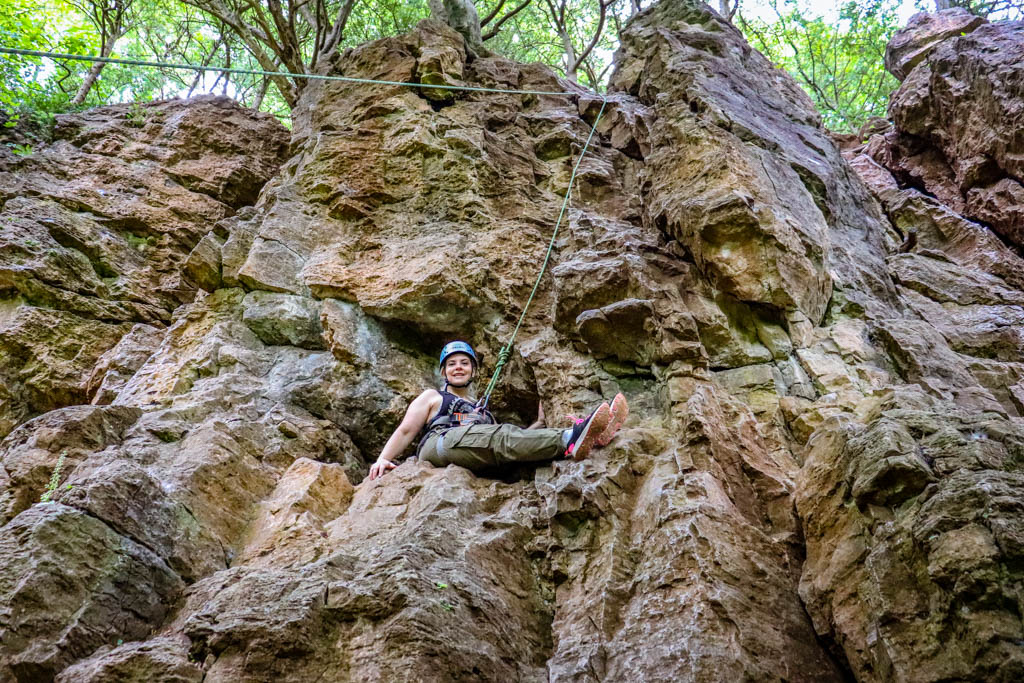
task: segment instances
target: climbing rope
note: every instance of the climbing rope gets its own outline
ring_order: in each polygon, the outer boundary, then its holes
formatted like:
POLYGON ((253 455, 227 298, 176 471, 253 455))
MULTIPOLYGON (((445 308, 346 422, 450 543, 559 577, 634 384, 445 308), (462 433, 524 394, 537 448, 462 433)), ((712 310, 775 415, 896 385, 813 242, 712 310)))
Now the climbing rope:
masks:
POLYGON ((542 278, 552 255, 555 242, 570 196, 573 185, 580 165, 585 155, 607 103, 607 97, 602 94, 602 104, 586 141, 574 166, 549 245, 539 273, 532 290, 509 340, 499 351, 497 362, 494 373, 479 403, 482 408, 486 408, 489 402, 490 396, 497 384, 500 373, 509 360, 515 339, 538 289, 542 278))
POLYGON ((177 69, 204 72, 208 71, 246 75, 275 76, 321 80, 424 88, 425 89, 460 90, 478 92, 562 96, 580 95, 580 92, 524 90, 406 82, 339 76, 232 68, 226 67, 204 66, 107 57, 79 55, 22 49, 0 47, 0 54, 6 54, 115 64, 119 65, 177 69))
MULTIPOLYGON (((315 74, 309 74, 168 63, 142 60, 80 55, 0 47, 0 54, 4 54, 107 63, 121 65, 179 69, 204 72, 209 71, 237 74, 286 77, 435 89, 514 94, 564 96, 580 95, 580 92, 523 90, 418 83, 315 74)), ((478 404, 481 409, 485 409, 502 371, 510 359, 515 340, 538 289, 551 257, 562 220, 566 210, 579 167, 586 153, 607 104, 607 96, 601 95, 602 103, 586 141, 573 168, 568 185, 540 271, 511 336, 499 352, 494 372, 488 385, 478 404)))

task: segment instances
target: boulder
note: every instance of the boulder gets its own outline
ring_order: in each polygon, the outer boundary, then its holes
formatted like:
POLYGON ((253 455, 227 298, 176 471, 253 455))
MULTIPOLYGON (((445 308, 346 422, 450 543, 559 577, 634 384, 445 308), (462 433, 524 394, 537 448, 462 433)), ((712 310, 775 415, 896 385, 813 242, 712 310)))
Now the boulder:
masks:
MULTIPOLYGON (((0 351, 6 359, 0 372, 0 437, 19 423, 46 410, 87 401, 99 387, 89 378, 101 355, 111 350, 134 324, 162 327, 170 322, 174 308, 195 297, 195 286, 216 286, 208 267, 203 275, 195 259, 185 259, 219 221, 255 201, 261 188, 278 169, 287 150, 287 131, 269 115, 248 111, 226 97, 204 96, 196 99, 117 105, 57 116, 52 140, 24 158, 5 153, 0 159, 0 309, 0 351)), ((102 392, 108 402, 115 388, 102 392)))
POLYGON ((36 504, 0 529, 0 557, 4 568, 0 581, 3 654, 0 669, 5 679, 22 681, 48 679, 74 661, 88 656, 100 646, 122 640, 136 640, 148 637, 154 624, 162 623, 184 586, 180 578, 149 549, 122 535, 99 520, 83 512, 58 503, 36 504))
POLYGON ((894 390, 878 397, 863 423, 837 418, 827 421, 809 442, 805 465, 798 480, 797 507, 804 521, 808 552, 799 588, 818 631, 843 649, 859 680, 938 680, 954 678, 1015 679, 1024 669, 1024 661, 1018 644, 1023 632, 1019 619, 1009 618, 1004 603, 992 596, 1007 595, 1006 581, 1015 581, 1021 551, 1022 511, 1016 491, 1021 484, 1021 473, 1013 455, 1023 442, 1019 424, 996 416, 981 416, 951 403, 894 390), (947 628, 959 628, 957 637, 945 637, 947 628))
POLYGON ((74 683, 78 682, 99 683, 118 681, 158 681, 162 683, 202 683, 203 672, 200 666, 189 659, 187 639, 179 637, 164 637, 128 643, 109 649, 102 648, 93 655, 62 671, 55 679, 58 683, 74 683))
POLYGON ((1020 186, 1024 171, 1024 143, 1020 135, 1024 112, 1019 105, 1024 96, 1024 23, 1017 21, 986 23, 968 17, 963 10, 947 10, 937 15, 916 15, 907 28, 895 35, 888 54, 893 64, 913 65, 889 104, 895 128, 874 146, 874 159, 891 169, 902 184, 925 190, 970 219, 987 224, 1007 242, 1019 248, 1024 244, 1024 187, 1020 186))
POLYGON ((885 52, 885 68, 898 79, 902 81, 915 66, 926 59, 935 46, 949 38, 965 35, 987 22, 984 18, 975 15, 961 7, 954 7, 933 13, 921 12, 912 16, 906 26, 896 32, 887 44, 885 52))

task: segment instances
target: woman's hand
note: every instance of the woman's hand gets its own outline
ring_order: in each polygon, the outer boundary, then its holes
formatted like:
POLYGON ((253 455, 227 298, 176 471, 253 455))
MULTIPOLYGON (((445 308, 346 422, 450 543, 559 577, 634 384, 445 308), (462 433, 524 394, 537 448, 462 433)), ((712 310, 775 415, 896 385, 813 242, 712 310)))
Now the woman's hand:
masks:
POLYGON ((389 460, 380 457, 371 467, 369 471, 369 479, 373 480, 382 476, 387 472, 397 467, 395 463, 389 460))

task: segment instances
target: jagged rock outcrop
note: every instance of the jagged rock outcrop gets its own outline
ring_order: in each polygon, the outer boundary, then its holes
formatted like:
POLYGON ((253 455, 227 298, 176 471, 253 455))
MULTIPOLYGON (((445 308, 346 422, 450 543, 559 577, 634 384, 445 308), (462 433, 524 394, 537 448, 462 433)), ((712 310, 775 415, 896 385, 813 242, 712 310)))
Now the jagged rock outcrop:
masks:
MULTIPOLYGON (((182 261, 219 220, 254 202, 264 183, 277 171, 287 147, 286 131, 271 116, 249 113, 227 98, 205 97, 189 102, 174 101, 141 105, 122 105, 57 118, 52 142, 20 158, 5 147, 0 153, 0 345, 0 436, 35 414, 91 400, 103 379, 89 380, 99 357, 116 345, 135 323, 163 329, 175 309, 195 296, 195 285, 182 275, 182 261)), ((112 386, 106 387, 103 401, 112 400, 112 386)))
MULTIPOLYGON (((623 33, 607 105, 582 165, 554 260, 522 329, 494 408, 503 419, 526 423, 541 402, 550 423, 624 390, 633 410, 617 440, 585 462, 560 461, 484 476, 409 461, 373 483, 362 477, 412 398, 435 381, 436 350, 450 337, 466 338, 491 359, 513 328, 546 247, 571 170, 602 102, 540 67, 466 53, 462 36, 437 21, 336 55, 323 69, 341 75, 573 93, 569 96, 466 93, 323 81, 309 83, 296 110, 288 158, 262 189, 190 234, 167 278, 185 278, 203 290, 166 317, 127 318, 80 376, 95 404, 62 407, 15 426, 0 447, 0 681, 508 680, 1013 680, 1021 676, 1024 454, 1023 261, 991 232, 903 183, 864 153, 844 161, 797 85, 747 45, 738 31, 697 0, 664 0, 638 15, 623 33), (64 472, 53 504, 34 505, 62 454, 64 472)), ((212 106, 202 102, 158 105, 181 113, 212 106)), ((114 107, 87 114, 96 122, 124 114, 114 107)), ((285 147, 266 135, 266 163, 285 147)))
POLYGON ((831 417, 812 437, 798 484, 797 507, 805 521, 808 555, 801 589, 813 618, 830 623, 855 672, 867 680, 1010 680, 1024 675, 1018 600, 1019 560, 1024 523, 1019 502, 1024 376, 1021 329, 1024 312, 1022 264, 1009 223, 983 225, 967 199, 1001 172, 1003 152, 1015 136, 1022 95, 1008 72, 1018 68, 1020 60, 1002 51, 1024 50, 1020 23, 985 24, 951 9, 935 15, 917 15, 892 41, 886 60, 893 74, 909 73, 892 102, 896 130, 873 137, 864 149, 848 151, 853 166, 873 191, 904 243, 888 261, 901 295, 918 320, 883 326, 878 337, 903 376, 917 386, 891 389, 863 407, 861 418, 831 417), (987 157, 993 174, 972 174, 967 167, 987 157), (1002 110, 1011 120, 988 115, 1002 110), (852 498, 858 505, 839 505, 852 498))
POLYGON ((974 30, 986 22, 985 18, 974 15, 962 7, 955 7, 933 13, 919 13, 912 16, 906 27, 896 32, 886 47, 884 61, 886 69, 901 81, 941 42, 963 35, 974 30))
POLYGON ((1014 680, 1024 672, 1021 649, 1022 626, 1019 616, 1020 556, 1024 534, 1024 506, 1019 495, 1024 478, 1018 463, 1024 450, 1024 425, 993 414, 961 409, 917 392, 894 391, 881 395, 860 421, 835 416, 812 436, 797 486, 797 507, 804 521, 808 554, 800 590, 819 629, 833 632, 859 679, 922 681, 953 680, 1014 680))
POLYGON ((988 23, 959 8, 932 14, 917 14, 894 38, 886 53, 887 68, 903 82, 889 103, 895 129, 871 142, 871 156, 894 173, 901 184, 925 191, 958 213, 988 226, 1010 244, 1024 248, 1024 92, 1024 21, 988 23))

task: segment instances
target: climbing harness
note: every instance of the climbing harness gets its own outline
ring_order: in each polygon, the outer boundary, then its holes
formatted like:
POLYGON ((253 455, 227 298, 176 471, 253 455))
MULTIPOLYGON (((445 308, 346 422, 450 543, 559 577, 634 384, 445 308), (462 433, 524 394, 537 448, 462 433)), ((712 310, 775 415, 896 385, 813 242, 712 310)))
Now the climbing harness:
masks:
POLYGON ((496 424, 496 420, 490 412, 477 406, 469 401, 447 391, 441 391, 442 403, 435 417, 421 429, 419 443, 417 447, 417 456, 428 438, 435 433, 447 431, 452 428, 477 424, 496 424))
MULTIPOLYGON (((579 96, 583 92, 523 90, 406 82, 338 76, 230 68, 226 67, 200 66, 108 57, 89 56, 11 48, 0 47, 0 54, 4 54, 117 64, 121 65, 179 69, 204 72, 209 71, 238 74, 285 77, 411 87, 430 89, 534 95, 565 96, 579 96)), ((481 411, 486 412, 490 397, 498 382, 501 372, 510 359, 515 339, 538 289, 551 257, 556 239, 564 216, 579 167, 587 151, 607 104, 607 96, 596 92, 603 100, 585 143, 573 168, 567 188, 542 265, 532 290, 509 340, 499 351, 496 366, 490 381, 477 406, 481 411)))

